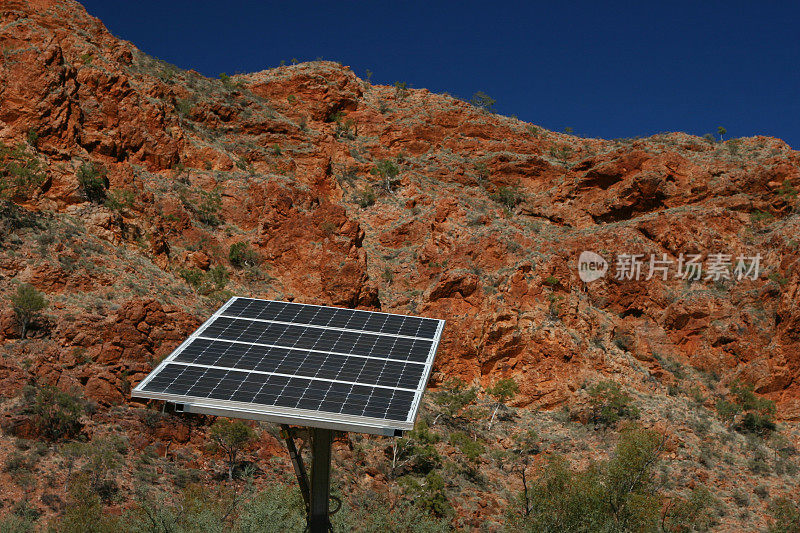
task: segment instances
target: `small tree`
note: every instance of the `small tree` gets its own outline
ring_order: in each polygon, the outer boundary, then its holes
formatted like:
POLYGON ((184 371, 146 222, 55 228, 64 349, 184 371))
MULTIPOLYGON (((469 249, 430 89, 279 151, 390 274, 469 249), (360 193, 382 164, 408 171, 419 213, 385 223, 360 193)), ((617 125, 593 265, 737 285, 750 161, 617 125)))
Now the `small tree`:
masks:
POLYGON ((443 415, 450 419, 458 417, 463 409, 474 402, 477 397, 477 388, 473 387, 468 387, 462 379, 456 377, 448 380, 443 384, 442 389, 435 394, 434 401, 439 407, 441 411, 435 418, 433 424, 443 415))
POLYGON ((396 81, 394 85, 395 91, 395 96, 397 100, 403 100, 407 96, 408 92, 408 86, 407 82, 396 81))
POLYGON ((470 101, 472 105, 481 109, 485 111, 492 111, 493 107, 496 102, 496 100, 485 93, 481 91, 477 91, 479 92, 474 93, 470 101))
POLYGON ((101 165, 96 165, 91 162, 83 162, 80 166, 77 173, 78 181, 85 199, 94 203, 103 203, 106 198, 106 191, 109 186, 108 180, 106 175, 108 171, 101 165))
POLYGON ((635 419, 639 417, 639 409, 633 403, 633 398, 620 388, 619 384, 609 381, 603 381, 591 388, 589 392, 592 409, 590 420, 596 424, 606 427, 614 426, 622 419, 635 419))
POLYGON ((20 144, 14 147, 9 147, 0 142, 0 200, 12 198, 29 198, 46 179, 45 172, 42 165, 35 155, 28 152, 24 145, 20 144))
POLYGON ((235 267, 239 268, 255 266, 259 261, 259 257, 257 253, 249 247, 248 243, 244 241, 231 244, 229 251, 229 262, 235 267))
POLYGON ((392 193, 392 183, 399 174, 399 168, 395 163, 389 160, 380 160, 370 172, 374 175, 379 177, 382 181, 384 189, 388 192, 392 193))
POLYGON ((233 480, 234 469, 236 467, 238 454, 249 442, 255 438, 255 432, 248 426, 240 421, 232 421, 228 419, 220 418, 212 425, 211 432, 211 439, 227 454, 228 476, 228 480, 233 480))
POLYGON ((517 187, 500 186, 494 193, 490 194, 490 198, 510 210, 512 209, 525 200, 525 194, 517 187))
POLYGON ((203 223, 213 227, 218 226, 221 222, 221 218, 222 202, 219 190, 216 188, 211 191, 201 191, 200 196, 200 201, 197 207, 197 211, 198 219, 203 223))
POLYGON ((495 382, 493 386, 489 388, 485 391, 495 398, 496 404, 489 422, 488 428, 490 431, 497 412, 501 406, 505 406, 507 402, 513 398, 519 390, 519 386, 514 379, 509 377, 510 378, 502 378, 495 382))
POLYGON ((81 428, 80 417, 83 413, 83 407, 80 401, 75 397, 51 386, 47 386, 37 389, 29 389, 29 393, 35 393, 33 403, 28 409, 32 416, 33 422, 39 433, 48 439, 54 441, 73 438, 78 434, 81 428))
POLYGON ((720 137, 720 141, 722 141, 724 140, 724 136, 727 132, 727 131, 724 127, 720 126, 718 126, 717 130, 720 137))
POLYGON ((11 297, 11 302, 18 322, 21 328, 21 337, 25 339, 30 325, 36 318, 40 316, 40 312, 47 307, 47 301, 42 293, 30 284, 23 284, 18 287, 16 294, 11 297))

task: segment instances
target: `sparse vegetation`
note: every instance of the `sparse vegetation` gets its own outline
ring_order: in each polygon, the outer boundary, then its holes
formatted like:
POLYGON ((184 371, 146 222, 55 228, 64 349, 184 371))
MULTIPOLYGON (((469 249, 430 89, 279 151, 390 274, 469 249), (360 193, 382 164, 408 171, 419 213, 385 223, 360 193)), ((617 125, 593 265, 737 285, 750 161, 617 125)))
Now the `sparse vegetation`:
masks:
POLYGON ((365 188, 356 191, 355 196, 355 202, 362 208, 366 208, 373 205, 376 200, 376 195, 374 191, 368 184, 365 188))
POLYGON ((379 160, 370 172, 381 180, 382 186, 386 191, 390 193, 392 192, 392 188, 399 173, 399 168, 392 160, 379 160))
POLYGON ((221 213, 222 207, 221 196, 218 189, 213 189, 212 191, 200 191, 200 201, 197 206, 197 214, 199 221, 213 227, 217 226, 221 224, 221 213))
POLYGON ((474 93, 469 102, 474 106, 484 111, 492 111, 496 100, 485 93, 481 91, 477 91, 479 92, 474 93))
POLYGON ((37 188, 43 184, 46 178, 45 172, 38 158, 33 154, 29 153, 23 144, 19 144, 13 147, 9 147, 0 142, 0 200, 15 199, 28 199, 33 195, 37 188))
POLYGON ((475 387, 469 387, 462 379, 455 377, 448 380, 441 386, 440 390, 435 393, 434 400, 440 411, 435 418, 434 425, 442 415, 447 419, 453 419, 459 417, 467 406, 473 403, 477 398, 478 389, 475 387))
POLYGON ((395 98, 398 100, 404 100, 408 94, 408 84, 405 82, 396 81, 394 85, 395 91, 395 98))
POLYGON ((501 378, 498 380, 490 387, 485 391, 495 399, 496 403, 492 413, 488 428, 490 431, 498 410, 506 405, 516 395, 519 390, 519 387, 516 381, 512 378, 508 377, 509 378, 501 378))
POLYGON ((504 186, 499 186, 495 192, 490 195, 490 198, 510 210, 514 208, 525 200, 525 195, 518 187, 504 186))
POLYGON ((21 338, 25 339, 31 325, 40 315, 42 310, 46 308, 48 303, 44 295, 30 284, 23 284, 18 287, 16 292, 11 298, 11 302, 16 318, 21 330, 21 338))
POLYGON ((591 410, 590 421, 599 426, 608 427, 616 426, 619 421, 625 419, 633 420, 639 417, 639 410, 633 403, 633 398, 628 394, 616 383, 609 381, 601 381, 589 390, 591 410))
POLYGON ((661 499, 655 489, 653 471, 664 446, 664 437, 653 431, 640 429, 630 429, 622 434, 615 452, 608 461, 592 464, 587 469, 576 472, 571 470, 567 462, 561 457, 552 457, 533 483, 527 495, 523 497, 520 511, 511 516, 511 520, 523 531, 656 531, 661 518, 661 499))
POLYGON ((229 249, 229 260, 232 265, 237 268, 253 267, 259 263, 259 255, 250 246, 246 241, 241 241, 231 245, 229 249))
POLYGON ((107 176, 107 171, 104 166, 90 162, 82 162, 77 172, 77 179, 83 195, 86 200, 95 203, 103 203, 106 199, 107 191, 109 184, 107 176))
POLYGON ((224 418, 220 418, 211 426, 211 438, 223 451, 227 455, 228 477, 229 480, 233 480, 235 470, 237 463, 238 455, 245 446, 255 438, 255 434, 249 426, 240 421, 234 421, 224 418))
POLYGON ((52 386, 45 386, 37 388, 30 387, 24 392, 29 404, 28 411, 39 434, 51 441, 67 440, 77 436, 82 427, 80 419, 84 411, 82 403, 79 399, 52 386))

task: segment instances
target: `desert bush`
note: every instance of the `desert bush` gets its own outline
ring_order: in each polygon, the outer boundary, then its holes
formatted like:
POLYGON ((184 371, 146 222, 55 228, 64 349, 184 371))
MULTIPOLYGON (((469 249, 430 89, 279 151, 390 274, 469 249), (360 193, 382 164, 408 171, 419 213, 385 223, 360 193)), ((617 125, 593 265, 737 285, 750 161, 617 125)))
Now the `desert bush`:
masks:
POLYGON ((383 187, 387 192, 392 192, 392 187, 399 173, 399 168, 392 160, 379 160, 374 168, 369 172, 380 179, 383 187))
POLYGON ((521 509, 508 517, 512 525, 524 531, 654 531, 658 528, 662 506, 661 498, 655 490, 653 473, 664 443, 664 437, 653 431, 636 428, 631 428, 622 433, 614 454, 609 460, 590 465, 586 470, 575 472, 570 469, 566 460, 558 456, 551 457, 531 485, 527 495, 520 497, 521 509))
POLYGON ((425 421, 420 420, 415 428, 403 437, 393 441, 391 449, 391 475, 394 476, 405 471, 409 471, 424 475, 441 466, 441 458, 434 445, 439 441, 439 436, 432 432, 425 421))
POLYGON ((123 527, 124 523, 120 518, 109 514, 103 508, 100 497, 92 490, 87 480, 80 476, 75 476, 71 483, 64 513, 55 523, 51 524, 51 529, 60 533, 117 533, 133 528, 123 527))
POLYGON ((451 515, 453 511, 452 507, 447 498, 445 481, 439 473, 435 471, 430 471, 421 482, 410 476, 406 476, 401 479, 401 483, 407 493, 411 494, 416 505, 427 512, 437 517, 443 517, 451 515))
POLYGON ((461 378, 455 377, 449 379, 443 383, 439 391, 434 394, 434 403, 438 407, 439 412, 434 420, 434 424, 442 415, 451 420, 458 417, 462 414, 465 407, 475 402, 478 391, 476 387, 467 387, 467 385, 461 378))
POLYGON ((184 279, 187 284, 194 288, 198 288, 202 282, 204 277, 203 271, 195 267, 182 269, 179 272, 180 277, 184 279))
POLYGON ((216 188, 211 191, 200 191, 200 200, 197 206, 197 212, 198 220, 203 223, 213 227, 220 225, 222 221, 221 216, 222 205, 220 191, 216 188))
POLYGON ((500 186, 495 192, 490 195, 490 198, 494 201, 504 206, 509 209, 512 209, 525 200, 525 195, 518 187, 500 186))
POLYGON ((721 419, 729 424, 734 422, 734 427, 741 432, 765 436, 773 432, 777 428, 775 423, 776 407, 773 401, 757 396, 752 385, 745 385, 735 382, 730 385, 730 391, 733 396, 732 400, 724 399, 717 400, 716 409, 721 419))
POLYGON ((408 86, 407 82, 396 81, 394 85, 395 91, 395 98, 398 100, 403 100, 408 94, 408 86))
POLYGON ((105 206, 110 209, 116 211, 122 211, 133 207, 135 195, 132 191, 113 189, 107 196, 105 202, 105 206))
POLYGON ((34 423, 39 433, 44 437, 52 441, 71 439, 78 435, 81 429, 80 418, 84 411, 83 404, 79 399, 52 386, 45 386, 37 389, 33 388, 27 389, 25 393, 26 397, 32 398, 32 404, 26 409, 32 417, 34 423))
POLYGON ((332 520, 335 531, 349 531, 359 533, 382 533, 386 532, 425 533, 449 532, 453 530, 447 518, 439 518, 432 516, 421 507, 413 504, 403 499, 391 502, 375 493, 369 493, 360 498, 352 498, 356 501, 345 502, 341 511, 333 516, 332 520))
POLYGON ((365 188, 357 191, 354 196, 355 202, 362 208, 366 208, 373 205, 376 200, 376 195, 374 191, 371 186, 366 186, 365 188))
POLYGON ((14 147, 9 147, 0 142, 0 200, 17 198, 22 199, 30 198, 38 187, 42 185, 46 178, 45 171, 36 156, 28 152, 24 145, 20 144, 14 147))
POLYGON ((549 152, 550 156, 559 161, 562 165, 567 166, 568 161, 572 154, 572 149, 567 145, 556 147, 552 147, 549 152))
POLYGON ((23 284, 18 287, 16 292, 11 298, 11 303, 18 323, 21 329, 21 338, 25 339, 30 326, 40 315, 41 311, 47 307, 48 303, 43 294, 30 284, 23 284))
POLYGON ((259 261, 259 255, 253 250, 252 250, 247 242, 241 241, 231 245, 229 251, 229 260, 232 265, 237 268, 251 267, 257 265, 259 261))
POLYGON ((794 501, 787 497, 776 498, 770 505, 769 510, 771 515, 771 520, 768 529, 769 533, 800 533, 800 501, 794 501))
POLYGON ((619 421, 623 419, 635 419, 639 417, 639 409, 633 403, 633 398, 620 388, 619 384, 609 381, 601 381, 589 390, 591 410, 590 419, 594 424, 606 427, 616 426, 619 421))
POLYGON ((484 111, 491 111, 493 107, 496 102, 496 100, 485 93, 481 91, 477 91, 479 92, 474 93, 470 100, 470 104, 484 111))
POLYGON ((115 473, 121 464, 123 459, 122 454, 126 449, 123 441, 116 437, 97 438, 87 443, 76 442, 65 445, 61 452, 67 457, 71 464, 77 462, 82 465, 77 476, 81 478, 80 481, 86 483, 88 488, 105 502, 110 502, 119 490, 118 486, 115 480, 115 473))
POLYGON ((245 446, 255 438, 255 433, 250 427, 240 421, 233 421, 224 418, 220 418, 212 425, 211 432, 211 438, 216 445, 220 447, 227 456, 228 476, 228 480, 233 480, 235 467, 236 469, 238 455, 245 446))
POLYGON ((94 203, 103 203, 106 199, 109 183, 107 177, 107 170, 101 165, 97 165, 91 162, 82 162, 77 172, 78 183, 85 199, 94 203))
POLYGON ((458 448, 467 459, 474 462, 479 460, 486 450, 485 446, 481 441, 472 439, 471 437, 464 432, 458 431, 451 434, 449 438, 449 443, 458 448))
POLYGON ((223 290, 227 284, 229 276, 226 268, 222 265, 218 265, 209 269, 207 276, 209 281, 217 291, 223 290))
POLYGON ((718 524, 714 511, 720 503, 705 486, 694 487, 686 498, 676 497, 671 500, 663 514, 663 531, 674 533, 689 533, 695 531, 706 531, 718 524))
POLYGON ((490 395, 495 398, 496 404, 489 423, 489 428, 490 430, 498 410, 514 397, 519 390, 519 386, 513 378, 501 378, 485 391, 490 395))

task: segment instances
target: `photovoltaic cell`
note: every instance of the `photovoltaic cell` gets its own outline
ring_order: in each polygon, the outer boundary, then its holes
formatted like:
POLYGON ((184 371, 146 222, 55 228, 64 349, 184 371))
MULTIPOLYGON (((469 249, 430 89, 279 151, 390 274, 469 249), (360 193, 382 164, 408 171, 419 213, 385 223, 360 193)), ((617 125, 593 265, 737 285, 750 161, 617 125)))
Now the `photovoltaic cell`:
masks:
POLYGON ((197 406, 199 412, 208 409, 236 414, 237 409, 260 413, 267 420, 273 415, 284 422, 294 414, 298 424, 313 425, 322 420, 333 426, 340 423, 349 428, 386 429, 410 429, 431 367, 443 324, 440 320, 357 310, 234 297, 134 389, 134 396, 171 400, 197 406))

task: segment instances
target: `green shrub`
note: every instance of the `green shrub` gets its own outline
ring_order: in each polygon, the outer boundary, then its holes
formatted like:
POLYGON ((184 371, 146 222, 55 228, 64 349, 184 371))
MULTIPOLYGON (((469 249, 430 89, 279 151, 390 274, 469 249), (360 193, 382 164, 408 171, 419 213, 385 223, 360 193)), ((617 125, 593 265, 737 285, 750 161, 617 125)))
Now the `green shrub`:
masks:
POLYGON ((52 441, 71 439, 78 435, 81 429, 80 418, 84 411, 82 403, 79 399, 52 386, 45 386, 38 389, 28 390, 26 395, 31 396, 35 395, 32 405, 28 408, 38 432, 44 437, 52 441))
POLYGON ((213 227, 217 226, 221 224, 221 216, 222 204, 220 192, 216 188, 211 191, 201 191, 200 196, 200 201, 197 207, 197 214, 199 221, 213 227))
POLYGON ((334 531, 350 531, 360 533, 379 533, 392 532, 415 533, 442 533, 454 531, 447 518, 439 518, 432 516, 420 506, 414 505, 404 499, 396 499, 391 502, 375 493, 371 493, 359 498, 353 498, 345 502, 341 510, 332 517, 334 531))
POLYGON ((408 84, 405 82, 396 81, 394 85, 395 91, 395 96, 397 100, 403 100, 408 94, 408 84))
POLYGON ((769 508, 772 518, 768 530, 771 533, 798 533, 800 530, 800 501, 794 501, 786 497, 781 497, 773 501, 769 508))
POLYGON ((124 443, 119 437, 97 438, 87 443, 76 442, 64 446, 63 453, 70 461, 83 463, 78 475, 91 491, 106 502, 110 502, 117 493, 119 489, 115 479, 116 472, 122 463, 122 457, 121 452, 126 450, 124 443))
POLYGON ((441 466, 441 458, 434 445, 439 441, 439 436, 432 432, 424 421, 419 421, 414 430, 409 432, 403 437, 395 440, 392 447, 391 472, 393 476, 401 472, 409 470, 416 473, 425 475, 441 466))
POLYGON ((422 509, 437 517, 444 517, 452 514, 453 509, 447 498, 445 481, 439 473, 432 471, 426 475, 423 481, 421 482, 414 478, 407 476, 401 480, 407 492, 413 495, 414 502, 422 509))
POLYGON ((105 202, 105 206, 110 209, 116 211, 122 211, 126 209, 129 209, 133 206, 135 197, 133 191, 114 189, 109 193, 105 202))
POLYGON ((259 262, 259 255, 253 250, 252 250, 247 242, 241 241, 231 245, 229 251, 229 260, 232 265, 237 268, 240 268, 256 266, 259 262))
POLYGON ((36 189, 44 183, 46 175, 42 165, 35 155, 29 153, 22 143, 14 147, 9 147, 0 142, 0 200, 9 199, 27 199, 31 197, 36 189))
POLYGON ((208 279, 213 285, 216 290, 220 291, 226 287, 228 280, 228 272, 225 267, 221 265, 216 266, 211 268, 208 272, 208 279))
POLYGON ((477 398, 477 387, 467 387, 466 383, 460 378, 454 377, 443 383, 441 389, 434 394, 434 402, 440 411, 434 422, 442 415, 450 419, 459 417, 463 409, 474 402, 477 398))
MULTIPOLYGON (((53 526, 52 530, 62 533, 118 533, 125 530, 121 519, 106 512, 103 508, 100 497, 91 489, 87 480, 81 476, 74 476, 69 485, 70 489, 64 513, 53 526)), ((156 531, 154 528, 144 531, 156 531)))
POLYGON ((717 403, 718 411, 722 407, 721 415, 725 414, 730 421, 736 414, 742 414, 736 426, 739 431, 756 434, 764 436, 774 431, 776 427, 774 420, 776 413, 775 403, 770 400, 756 396, 753 385, 743 385, 735 382, 730 385, 730 390, 734 397, 733 403, 724 400, 717 403))
POLYGON ((223 450, 227 457, 228 473, 229 480, 233 480, 234 475, 234 471, 237 465, 237 458, 240 451, 251 441, 255 438, 255 433, 249 426, 240 421, 233 421, 224 418, 220 418, 212 425, 210 438, 223 450))
POLYGON ((479 92, 474 93, 469 102, 474 106, 482 110, 487 111, 491 111, 496 102, 497 101, 482 91, 477 91, 479 92))
POLYGON ((364 189, 360 190, 355 193, 355 202, 362 208, 366 208, 373 205, 376 200, 376 195, 374 191, 371 186, 366 186, 364 189))
POLYGON ((106 192, 109 186, 107 175, 107 170, 101 165, 96 165, 91 162, 82 162, 77 172, 78 183, 86 200, 95 203, 103 203, 106 198, 106 192))
POLYGON ((194 288, 199 288, 204 278, 204 275, 203 271, 195 267, 190 268, 180 269, 179 275, 185 280, 187 284, 194 288))
POLYGON ((18 287, 16 292, 11 298, 11 303, 21 330, 21 338, 25 339, 30 326, 40 315, 41 311, 47 307, 48 303, 43 294, 30 284, 23 284, 18 287))
POLYGON ((486 450, 484 444, 480 441, 472 439, 471 437, 464 432, 460 432, 451 433, 449 440, 450 444, 458 448, 467 459, 474 462, 477 461, 486 450))
POLYGON ((499 186, 495 192, 490 195, 490 198, 494 201, 504 206, 510 210, 512 209, 525 200, 525 194, 517 187, 499 186))
POLYGON ((608 461, 592 464, 584 471, 572 472, 566 460, 558 456, 551 457, 536 479, 520 495, 520 510, 509 517, 511 524, 522 531, 538 532, 547 531, 656 531, 661 517, 662 502, 653 479, 653 472, 663 446, 664 438, 652 430, 631 429, 622 434, 614 454, 608 461))
POLYGON ((633 403, 633 398, 621 389, 619 385, 610 381, 602 381, 589 390, 591 410, 590 420, 595 424, 605 427, 615 426, 622 419, 635 419, 639 417, 639 409, 633 403))
POLYGON ((498 380, 489 388, 485 391, 490 395, 496 399, 496 405, 493 411, 489 425, 489 429, 491 429, 492 424, 498 410, 515 396, 519 390, 519 386, 514 379, 509 377, 510 378, 502 378, 498 380))
POLYGON ((391 192, 393 184, 399 173, 399 168, 392 160, 379 160, 374 168, 369 172, 372 174, 380 178, 383 187, 387 192, 391 192))

